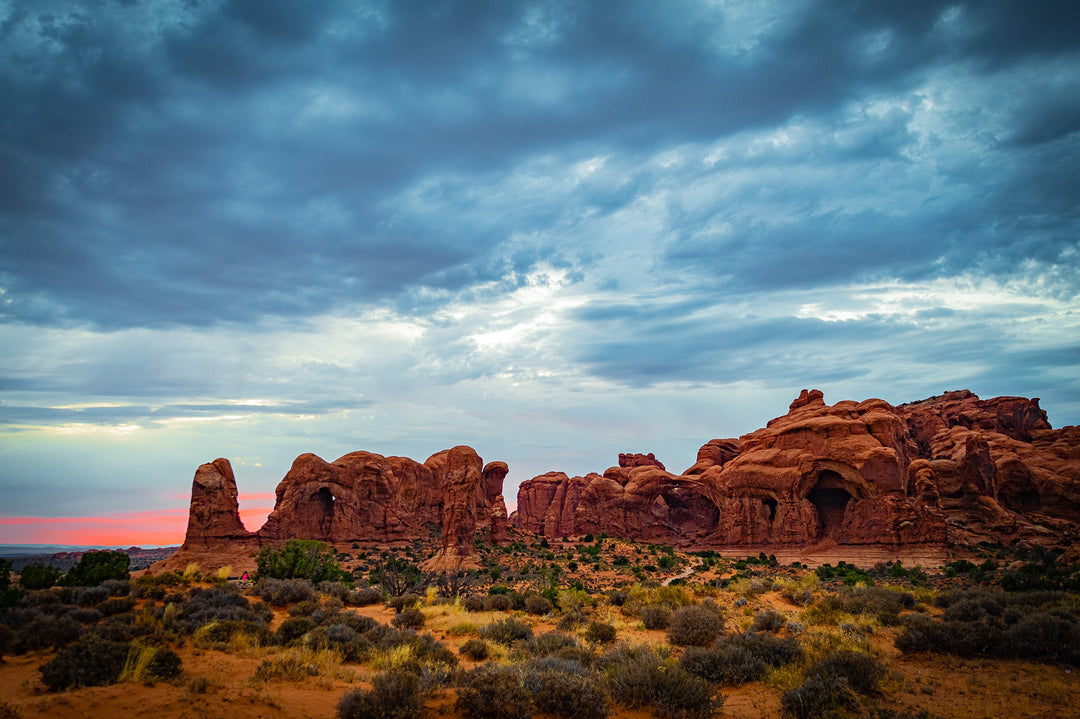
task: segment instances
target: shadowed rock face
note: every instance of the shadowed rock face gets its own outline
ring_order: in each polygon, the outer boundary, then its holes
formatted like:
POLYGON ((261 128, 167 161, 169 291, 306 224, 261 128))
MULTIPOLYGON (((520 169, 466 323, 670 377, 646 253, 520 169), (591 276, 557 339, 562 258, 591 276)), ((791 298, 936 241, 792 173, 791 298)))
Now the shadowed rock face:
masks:
POLYGON ((507 516, 501 487, 508 470, 506 463, 492 462, 486 466, 470 447, 460 446, 433 455, 422 464, 404 457, 386 457, 368 452, 352 452, 330 463, 312 454, 301 455, 277 487, 275 507, 262 528, 251 534, 240 523, 236 484, 229 461, 221 458, 199 468, 194 479, 188 529, 183 550, 207 549, 226 542, 258 545, 295 538, 314 539, 333 543, 410 541, 417 538, 442 537, 442 549, 429 562, 431 571, 478 566, 474 545, 476 536, 496 544, 507 540, 507 516))
POLYGON ((554 537, 598 532, 689 547, 756 546, 807 546, 825 544, 895 546, 944 543, 947 539, 1016 530, 1032 523, 1080 522, 1080 429, 1052 430, 1036 399, 1002 397, 983 401, 965 390, 898 407, 878 399, 827 405, 820 390, 804 390, 783 416, 738 439, 713 439, 699 450, 696 463, 678 477, 659 466, 626 460, 644 455, 620 455, 620 467, 578 478, 552 472, 525 482, 519 488, 518 510, 511 519, 518 527, 554 537))

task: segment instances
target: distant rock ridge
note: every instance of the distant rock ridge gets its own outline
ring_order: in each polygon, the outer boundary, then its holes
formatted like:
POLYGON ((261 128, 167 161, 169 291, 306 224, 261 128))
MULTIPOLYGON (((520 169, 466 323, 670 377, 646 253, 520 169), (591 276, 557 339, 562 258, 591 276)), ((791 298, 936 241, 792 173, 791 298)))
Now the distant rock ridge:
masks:
POLYGON ((669 473, 653 454, 622 453, 616 466, 580 478, 552 471, 521 483, 515 512, 508 517, 501 489, 509 468, 503 461, 485 464, 473 449, 462 445, 434 454, 423 462, 359 451, 328 462, 310 453, 299 456, 277 487, 275 507, 261 530, 248 533, 239 517, 236 480, 229 462, 222 458, 198 467, 193 481, 187 537, 171 566, 198 559, 219 567, 230 557, 243 566, 259 547, 293 538, 315 539, 337 544, 357 542, 391 543, 433 540, 439 548, 422 566, 430 571, 480 567, 475 542, 507 543, 511 527, 553 538, 599 533, 693 549, 748 547, 823 549, 839 547, 897 550, 961 543, 1073 536, 1080 525, 1080 427, 1051 428, 1037 398, 999 397, 983 401, 966 389, 894 407, 880 398, 827 404, 820 390, 803 390, 786 413, 743 437, 710 440, 699 449, 694 463, 681 474, 669 473))
POLYGON ((1080 427, 1052 430, 1037 398, 1005 397, 982 400, 966 389, 895 407, 878 398, 827 405, 820 390, 803 390, 786 414, 739 438, 715 439, 702 446, 693 465, 679 475, 665 471, 661 464, 629 460, 643 455, 620 454, 619 466, 578 478, 552 471, 521 483, 513 525, 551 537, 601 533, 691 548, 848 546, 898 548, 992 539, 1005 542, 1022 533, 1030 537, 1056 531, 1076 531, 1080 516, 1080 427))

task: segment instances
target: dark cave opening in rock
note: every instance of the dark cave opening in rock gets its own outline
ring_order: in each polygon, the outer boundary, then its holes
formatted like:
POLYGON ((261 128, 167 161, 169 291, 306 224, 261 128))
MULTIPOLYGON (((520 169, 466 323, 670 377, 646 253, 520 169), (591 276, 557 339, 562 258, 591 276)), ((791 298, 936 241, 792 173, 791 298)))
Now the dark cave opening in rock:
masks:
POLYGON ((333 522, 334 508, 335 498, 328 488, 323 487, 313 494, 311 498, 313 502, 318 508, 317 512, 319 528, 324 537, 329 537, 333 522))
POLYGON ((661 495, 661 499, 666 503, 668 511, 667 519, 671 526, 679 533, 689 532, 701 527, 715 527, 719 519, 719 509, 706 497, 688 488, 682 487, 675 487, 661 495))
POLYGON ((768 509, 768 514, 770 522, 775 519, 778 504, 777 500, 770 498, 764 500, 764 503, 768 509))
POLYGON ((852 495, 844 489, 836 487, 822 487, 820 483, 809 494, 807 498, 816 508, 821 527, 819 537, 825 537, 836 538, 839 534, 848 502, 852 499, 852 495))

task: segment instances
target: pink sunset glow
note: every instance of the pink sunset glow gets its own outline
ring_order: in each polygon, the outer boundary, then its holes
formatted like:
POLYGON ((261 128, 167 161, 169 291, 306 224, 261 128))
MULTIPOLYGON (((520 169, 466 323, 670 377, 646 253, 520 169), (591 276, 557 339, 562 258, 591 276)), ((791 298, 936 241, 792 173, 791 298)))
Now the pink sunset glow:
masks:
MULTIPOLYGON (((188 522, 188 510, 185 506, 173 509, 109 514, 97 516, 63 517, 0 517, 0 544, 14 544, 113 546, 159 546, 178 545, 183 542, 188 522)), ((274 498, 274 493, 241 493, 238 498, 241 504, 260 503, 256 506, 241 507, 240 516, 245 527, 252 531, 260 528, 273 508, 261 503, 274 498)))

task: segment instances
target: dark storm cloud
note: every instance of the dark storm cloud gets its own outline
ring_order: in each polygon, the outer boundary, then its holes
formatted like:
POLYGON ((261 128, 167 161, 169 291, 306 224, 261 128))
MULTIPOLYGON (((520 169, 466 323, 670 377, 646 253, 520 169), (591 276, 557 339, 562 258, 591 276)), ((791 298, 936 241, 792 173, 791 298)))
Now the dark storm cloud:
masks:
MULTIPOLYGON (((1020 153, 1059 143, 1038 170, 1011 163, 986 205, 1008 199, 1033 216, 1055 203, 1040 253, 1054 255, 1075 223, 1076 106, 1075 3, 1026 3, 817 3, 798 9, 761 7, 776 16, 747 28, 703 3, 439 3, 229 2, 205 6, 167 2, 148 4, 17 4, 0 28, 3 63, 0 73, 0 284, 6 293, 5 317, 28 322, 87 321, 103 327, 209 324, 271 315, 307 316, 344 303, 378 303, 424 287, 452 292, 526 268, 505 263, 500 245, 515 232, 543 232, 558 224, 558 211, 545 205, 497 216, 468 216, 453 209, 470 204, 467 185, 440 201, 441 212, 418 222, 393 200, 445 173, 501 178, 523 159, 552 152, 650 153, 672 143, 707 141, 804 116, 830 121, 843 104, 859 97, 910 89, 950 62, 987 72, 1065 57, 1064 79, 1033 91, 1003 130, 1020 153)), ((926 218, 892 221, 864 214, 849 221, 825 211, 781 230, 772 251, 781 253, 811 235, 822 254, 791 259, 816 271, 786 282, 826 281, 853 258, 837 247, 862 238, 863 223, 882 224, 883 240, 857 264, 867 271, 909 266, 916 275, 940 260, 939 248, 925 248, 926 218), (909 254, 898 262, 897 243, 909 254)), ((911 139, 901 117, 854 151, 861 155, 893 153, 911 139)), ((648 177, 580 202, 614 210, 650 189, 648 177)), ((735 252, 736 273, 748 281, 784 281, 775 259, 761 266, 735 252)), ((980 224, 959 228, 956 243, 984 242, 983 226, 996 224, 992 212, 980 224)), ((759 248, 772 229, 748 227, 741 243, 759 248)), ((690 243, 672 250, 674 260, 708 249, 690 243)), ((549 245, 524 263, 560 256, 561 248, 549 245)))

